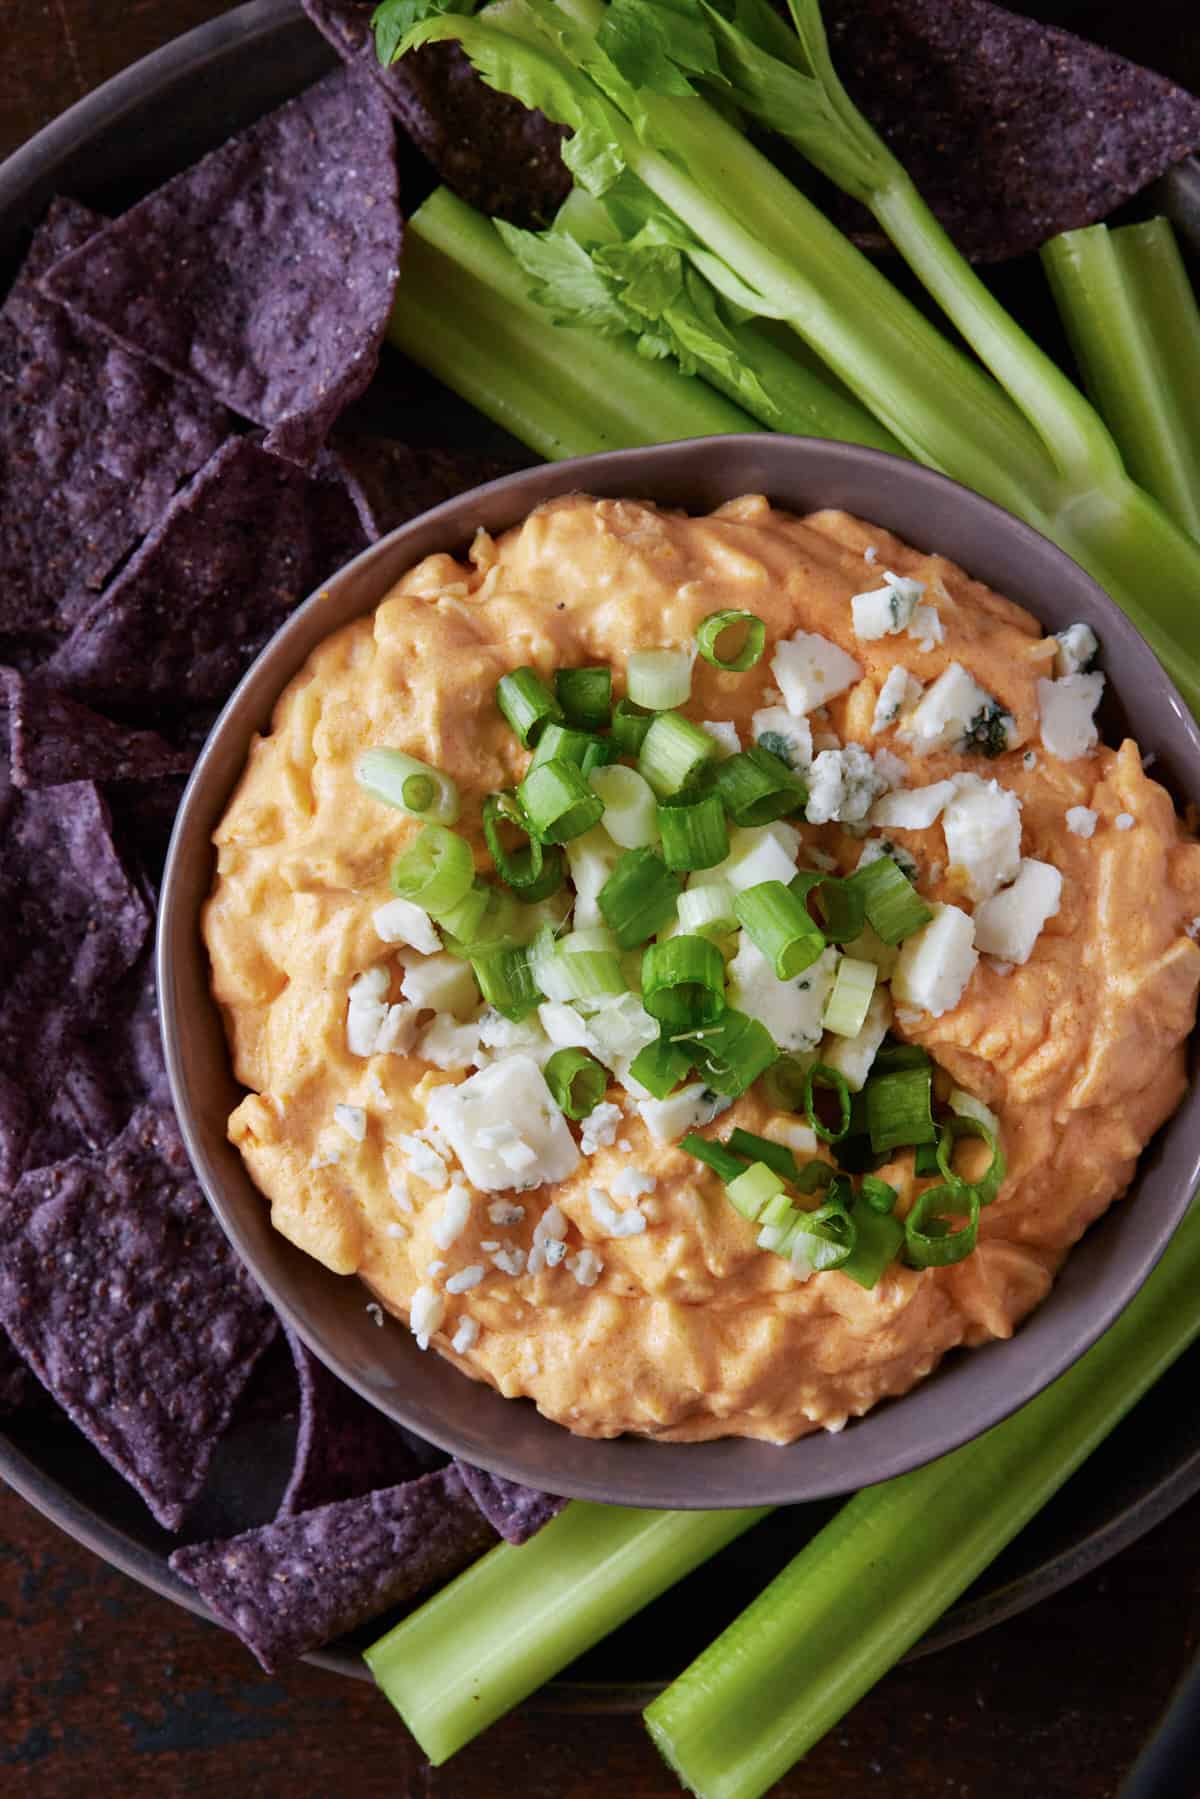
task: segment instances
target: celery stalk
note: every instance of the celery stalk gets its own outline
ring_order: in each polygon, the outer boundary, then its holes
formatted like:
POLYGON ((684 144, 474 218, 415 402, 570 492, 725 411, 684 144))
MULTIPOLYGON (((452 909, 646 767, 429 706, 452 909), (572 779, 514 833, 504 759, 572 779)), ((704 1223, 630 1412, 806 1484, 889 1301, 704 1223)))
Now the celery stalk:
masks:
POLYGON ((1178 525, 1200 539, 1200 313, 1168 219, 1160 218, 1112 230, 1102 224, 1065 233, 1043 246, 1041 256, 1061 318, 1088 392, 1113 431, 1132 476, 1158 500, 1178 525))
POLYGON ((442 188, 430 196, 407 223, 403 278, 388 329, 388 341, 548 460, 670 440, 759 429, 754 419, 699 379, 682 375, 674 365, 646 361, 628 344, 571 327, 554 326, 546 312, 527 298, 527 280, 489 221, 442 188))
POLYGON ((1200 1332, 1200 1206, 1193 1205, 1156 1270, 1101 1340, 1051 1387, 985 1435, 927 1466, 857 1494, 728 1629, 646 1710, 646 1724, 659 1748, 688 1789, 706 1799, 757 1799, 825 1734, 978 1576, 1200 1332))
POLYGON ((526 1545, 495 1548, 364 1653, 373 1675, 435 1766, 444 1761, 585 1650, 765 1516, 770 1509, 668 1512, 574 1502, 526 1545))

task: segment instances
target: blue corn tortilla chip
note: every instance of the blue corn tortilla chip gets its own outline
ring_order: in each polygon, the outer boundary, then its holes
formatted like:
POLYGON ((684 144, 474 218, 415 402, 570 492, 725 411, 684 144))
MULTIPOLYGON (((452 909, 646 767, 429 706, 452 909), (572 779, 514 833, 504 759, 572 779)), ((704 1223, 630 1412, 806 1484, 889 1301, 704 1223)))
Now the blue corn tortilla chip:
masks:
POLYGON ((208 1464, 253 1366, 276 1332, 276 1320, 227 1242, 194 1179, 172 1116, 143 1107, 118 1140, 97 1156, 74 1158, 27 1173, 0 1203, 0 1323, 28 1365, 85 1435, 141 1495, 158 1522, 177 1530, 203 1483, 208 1464))
POLYGON ((342 482, 315 479, 246 438, 232 438, 173 501, 157 527, 46 664, 45 679, 96 703, 135 707, 214 703, 224 700, 250 662, 300 599, 365 546, 366 539, 342 482))
POLYGON ((400 124, 446 184, 479 210, 529 228, 549 224, 571 188, 571 177, 560 156, 565 129, 483 83, 458 45, 428 44, 385 70, 378 62, 370 21, 377 0, 303 0, 305 12, 348 65, 365 73, 377 85, 400 124))
POLYGON ((46 682, 25 677, 18 670, 0 667, 0 698, 8 697, 11 770, 15 786, 30 789, 53 787, 84 781, 147 781, 187 772, 193 759, 188 751, 173 748, 154 732, 131 730, 70 699, 46 682))
POLYGON ((224 1624, 238 1635, 269 1673, 393 1607, 404 1605, 445 1582, 494 1544, 497 1536, 481 1516, 453 1465, 404 1484, 287 1517, 225 1541, 203 1543, 176 1549, 169 1560, 172 1570, 193 1585, 224 1624))
POLYGON ((138 884, 131 878, 113 839, 109 809, 95 784, 80 783, 42 793, 20 794, 8 788, 6 776, 0 789, 0 957, 0 1193, 29 1165, 29 1145, 59 1099, 62 1074, 82 1030, 99 1028, 108 1019, 113 996, 141 956, 150 936, 152 912, 138 884))
POLYGON ((344 1384, 309 1352, 295 1333, 285 1326, 299 1384, 300 1408, 293 1472, 279 1506, 279 1517, 294 1515, 335 1502, 358 1498, 377 1490, 398 1486, 434 1469, 445 1458, 419 1439, 409 1435, 344 1384))
POLYGON ((84 324, 174 374, 191 380, 235 411, 269 429, 268 448, 307 467, 340 411, 367 386, 375 369, 398 275, 401 229, 392 119, 375 84, 340 69, 179 174, 53 266, 42 279, 42 290, 84 324))
POLYGON ((527 1541, 564 1508, 566 1499, 490 1473, 458 1459, 455 1463, 471 1496, 488 1522, 509 1543, 519 1545, 527 1541))
MULTIPOLYGON (((1200 100, 1162 77, 1071 34, 1013 14, 985 0, 827 0, 824 9, 834 61, 852 96, 894 150, 959 248, 974 261, 999 261, 1032 251, 1054 235, 1098 221, 1200 145, 1200 100)), ((867 213, 840 200, 833 204, 839 221, 872 247, 884 243, 867 213)))
POLYGON ((486 482, 512 472, 514 465, 472 452, 413 447, 395 440, 370 436, 335 437, 328 449, 328 466, 340 473, 367 537, 374 540, 441 503, 486 482))
POLYGON ((28 257, 0 312, 0 635, 53 634, 77 615, 162 512, 176 487, 205 462, 228 432, 229 414, 207 395, 74 324, 66 312, 40 294, 36 281, 53 262, 87 244, 107 221, 71 201, 57 200, 35 237, 28 257))
POLYGON ((0 1420, 31 1408, 44 1391, 18 1353, 5 1332, 0 1329, 0 1420))

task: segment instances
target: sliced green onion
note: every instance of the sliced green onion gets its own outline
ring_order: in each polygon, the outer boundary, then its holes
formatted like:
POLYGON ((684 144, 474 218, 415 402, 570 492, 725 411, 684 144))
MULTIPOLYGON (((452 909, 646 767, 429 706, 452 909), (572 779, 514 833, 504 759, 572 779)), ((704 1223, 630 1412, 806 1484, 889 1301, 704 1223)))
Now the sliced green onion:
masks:
POLYGON ((897 1189, 886 1181, 871 1174, 865 1174, 860 1183, 860 1198, 873 1213, 887 1214, 893 1211, 898 1198, 897 1189))
POLYGON ((482 824, 486 842, 500 878, 531 903, 546 898, 560 887, 565 877, 565 856, 557 845, 545 846, 529 829, 514 792, 488 794, 483 803, 482 824), (499 834, 502 822, 511 826, 526 838, 526 843, 511 852, 499 834))
POLYGON ((679 1147, 714 1171, 728 1185, 746 1171, 746 1165, 719 1142, 707 1139, 695 1132, 690 1132, 681 1139, 679 1147))
POLYGON ((679 926, 682 931, 691 934, 717 937, 726 935, 738 928, 734 905, 735 893, 733 888, 724 880, 715 880, 690 887, 679 896, 677 911, 679 926))
POLYGON ((629 1071, 633 1079, 638 1082, 656 1099, 665 1099, 685 1078, 692 1068, 692 1058, 687 1048, 665 1036, 660 1036, 657 1040, 643 1047, 635 1057, 629 1071))
POLYGON ((439 918, 456 906, 471 889, 475 874, 473 852, 467 840, 438 824, 426 824, 395 861, 391 871, 391 885, 396 894, 418 905, 435 918, 439 918))
POLYGON ((888 1266, 895 1261, 905 1240, 905 1229, 899 1220, 877 1209, 860 1209, 855 1213, 856 1239, 852 1252, 840 1266, 838 1271, 868 1290, 875 1286, 888 1266))
POLYGON ((892 858, 883 855, 863 868, 858 868, 845 884, 858 892, 864 904, 867 919, 884 944, 895 945, 930 921, 934 915, 892 858))
POLYGON ((669 1031, 692 1032, 716 1022, 725 1008, 725 963, 718 948, 706 938, 678 934, 663 943, 652 944, 645 952, 642 965, 642 996, 644 1008, 669 1031))
POLYGON ((727 1197, 736 1210, 749 1220, 757 1221, 761 1213, 774 1198, 784 1192, 784 1183, 776 1173, 763 1162, 755 1162, 726 1184, 727 1197))
POLYGON ((712 868, 726 859, 729 851, 729 839, 724 808, 718 796, 713 793, 689 803, 675 804, 660 803, 657 809, 657 823, 661 835, 663 856, 669 868, 690 871, 712 868))
POLYGON ((815 1052, 804 1056, 787 1053, 779 1055, 764 1079, 764 1094, 769 1103, 778 1110, 796 1112, 803 1111, 806 1079, 808 1070, 816 1059, 815 1052))
POLYGON ((457 822, 461 809, 458 787, 451 777, 397 749, 373 748, 362 753, 355 764, 355 777, 359 785, 383 802, 408 813, 445 826, 457 822))
POLYGON ((800 1212, 782 1248, 796 1262, 804 1262, 812 1272, 823 1272, 841 1268, 850 1260, 856 1247, 858 1232, 857 1222, 837 1203, 822 1206, 813 1212, 800 1212))
POLYGON ((509 1019, 519 1023, 535 1008, 542 997, 532 969, 529 952, 526 947, 512 947, 493 951, 485 955, 471 958, 471 964, 485 1001, 509 1019))
POLYGON ((760 660, 765 647, 766 627, 762 619, 752 612, 726 609, 711 613, 702 622, 697 632, 697 647, 701 656, 712 665, 727 672, 745 672, 760 660), (741 626, 746 626, 741 648, 733 656, 723 659, 719 651, 719 641, 724 634, 741 626))
POLYGON ((502 677, 497 686, 496 697, 500 709, 523 745, 527 747, 536 743, 541 732, 549 722, 564 723, 564 715, 557 700, 532 668, 523 666, 502 677))
POLYGON ((686 702, 691 693, 692 654, 690 650, 664 648, 631 652, 627 660, 626 687, 629 700, 654 712, 662 712, 686 702))
POLYGON ((798 1219, 797 1211, 785 1194, 780 1194, 763 1208, 758 1220, 760 1227, 756 1240, 757 1248, 771 1252, 779 1252, 789 1240, 798 1219))
POLYGON ((731 1134, 728 1141, 731 1150, 749 1160, 763 1163, 784 1180, 793 1185, 799 1181, 800 1173, 793 1152, 784 1145, 738 1127, 731 1134))
POLYGON ((711 736, 689 720, 676 713, 667 711, 654 718, 644 736, 639 755, 638 769, 659 799, 669 799, 685 790, 716 757, 717 745, 711 736))
POLYGON ((796 812, 804 806, 807 796, 806 788, 791 772, 782 760, 760 746, 756 745, 719 763, 715 777, 716 788, 728 812, 738 826, 762 826, 796 812))
POLYGON ((832 1188, 837 1176, 837 1170, 828 1163, 818 1158, 812 1158, 799 1169, 794 1185, 800 1193, 807 1195, 832 1188))
POLYGON ((901 1070, 915 1068, 932 1069, 931 1059, 927 1051, 920 1045, 887 1041, 877 1053, 873 1071, 878 1074, 897 1072, 901 1070))
POLYGON ((543 1074, 555 1102, 566 1117, 576 1121, 587 1117, 603 1097, 608 1085, 607 1073, 597 1060, 580 1047, 558 1049, 544 1064, 543 1074))
POLYGON ((530 769, 517 791, 517 799, 534 833, 547 842, 560 843, 581 835, 598 822, 603 812, 603 803, 579 768, 571 762, 555 760, 530 769))
POLYGON ((755 945, 772 964, 777 978, 788 981, 814 963, 826 947, 824 936, 799 897, 780 881, 765 881, 738 893, 735 900, 735 914, 755 945))
POLYGON ((916 1146, 914 1157, 914 1174, 921 1178, 937 1175, 941 1172, 938 1160, 938 1145, 936 1134, 934 1139, 916 1146))
MULTIPOLYGON (((847 880, 824 874, 817 885, 817 901, 820 911, 823 931, 829 941, 841 944, 853 943, 863 932, 866 920, 865 896, 847 880)), ((796 882, 790 883, 795 888, 796 882)))
POLYGON ((851 1098, 848 1083, 839 1071, 815 1061, 806 1071, 804 1090, 804 1107, 809 1125, 821 1140, 831 1143, 839 1142, 849 1131, 851 1111, 851 1098), (815 1107, 815 1094, 818 1089, 832 1092, 837 1095, 839 1106, 839 1126, 835 1129, 828 1128, 820 1118, 815 1107))
POLYGON ((872 1148, 877 1153, 901 1146, 935 1142, 937 1132, 931 1112, 932 1087, 932 1067, 903 1068, 891 1073, 872 1074, 865 1087, 868 1127, 872 1148))
POLYGON ((981 1205, 986 1206, 994 1200, 1006 1175, 1006 1158, 993 1132, 981 1120, 965 1114, 944 1119, 936 1147, 937 1167, 948 1185, 969 1185, 977 1194, 981 1205), (991 1159, 984 1174, 968 1183, 953 1170, 954 1146, 962 1137, 973 1138, 986 1143, 991 1159))
POLYGON ((644 847, 626 851, 599 892, 597 901, 601 914, 614 933, 621 949, 632 949, 645 942, 668 924, 673 916, 682 884, 679 876, 666 868, 665 863, 651 848, 644 847))
POLYGON ((974 1249, 977 1240, 981 1201, 974 1189, 956 1183, 934 1186, 926 1189, 918 1196, 905 1220, 904 1227, 906 1255, 912 1266, 919 1268, 947 1266, 962 1260, 974 1249), (952 1222, 955 1217, 966 1220, 955 1229, 952 1222))
POLYGON ((612 710, 612 676, 609 667, 586 667, 571 669, 559 669, 555 675, 555 693, 568 725, 582 731, 598 731, 608 728, 612 710))
POLYGON ((570 932, 556 944, 558 962, 570 999, 588 999, 623 993, 627 990, 624 972, 609 933, 603 932, 604 941, 596 943, 600 933, 593 931, 570 932))
POLYGON ((834 983, 827 1000, 822 1021, 825 1029, 843 1038, 855 1038, 862 1029, 877 982, 878 971, 874 964, 843 955, 838 962, 834 983))
POLYGON ((612 740, 621 756, 638 756, 644 739, 655 714, 635 704, 626 697, 617 703, 612 715, 612 740))
POLYGON ((446 949, 456 955, 472 958, 515 946, 524 939, 524 913, 511 889, 481 879, 461 905, 439 920, 446 949))
POLYGON ((615 763, 594 769, 589 777, 591 785, 603 802, 602 826, 612 840, 624 849, 643 847, 656 841, 658 834, 657 803, 655 794, 645 779, 637 771, 622 764, 615 763))
POLYGON ((776 1062, 779 1052, 767 1029, 760 1021, 732 1008, 727 1008, 718 1023, 692 1039, 689 1048, 709 1087, 724 1097, 736 1099, 776 1062))
POLYGON ((556 723, 548 723, 542 731, 526 772, 527 776, 534 769, 548 762, 557 760, 572 763, 581 770, 590 752, 606 749, 605 740, 591 733, 556 723))
POLYGON ((592 736, 580 762, 581 771, 588 777, 596 770, 614 763, 617 757, 617 748, 611 736, 592 736))
POLYGON ((460 946, 457 953, 462 953, 461 946, 474 944, 483 920, 489 911, 489 883, 477 878, 465 895, 453 907, 441 914, 438 921, 445 940, 460 946))

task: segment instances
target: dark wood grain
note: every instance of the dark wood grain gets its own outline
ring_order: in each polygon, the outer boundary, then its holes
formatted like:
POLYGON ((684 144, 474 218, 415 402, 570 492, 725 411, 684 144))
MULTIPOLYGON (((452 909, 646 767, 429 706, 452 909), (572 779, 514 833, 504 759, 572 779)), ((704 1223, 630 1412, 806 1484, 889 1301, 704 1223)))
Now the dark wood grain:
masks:
MULTIPOLYGON (((532 1701, 441 1771, 431 1771, 385 1703, 367 1686, 306 1667, 269 1679, 233 1639, 135 1585, 49 1526, 12 1493, 0 1494, 0 1790, 47 1799, 235 1793, 242 1799, 323 1799, 332 1794, 375 1799, 656 1799, 679 1790, 661 1766, 636 1716, 564 1714, 532 1701)), ((776 1791, 788 1799, 1110 1799, 1200 1638, 1200 1501, 1194 1501, 1103 1570, 979 1638, 893 1672, 776 1791)), ((0 157, 97 84, 172 37, 226 8, 213 0, 0 0, 0 157)), ((1170 38, 1129 41, 1136 9, 1080 2, 1069 20, 1167 67, 1170 38)))

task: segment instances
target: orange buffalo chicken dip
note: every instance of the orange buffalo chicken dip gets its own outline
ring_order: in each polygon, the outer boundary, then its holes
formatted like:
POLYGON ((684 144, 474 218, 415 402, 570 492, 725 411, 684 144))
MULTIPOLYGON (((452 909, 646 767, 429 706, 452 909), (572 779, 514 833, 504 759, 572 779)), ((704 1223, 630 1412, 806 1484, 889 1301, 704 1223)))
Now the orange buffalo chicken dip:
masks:
POLYGON ((437 554, 413 569, 374 612, 330 636, 285 691, 216 834, 220 863, 204 926, 238 1077, 249 1091, 228 1126, 282 1233, 408 1323, 418 1343, 583 1435, 790 1440, 819 1426, 832 1430, 926 1376, 948 1349, 1005 1337, 1046 1294, 1070 1245, 1129 1184, 1140 1150, 1181 1099, 1200 968, 1200 852, 1129 740, 1112 749, 1098 741, 1102 649, 1086 624, 1046 637, 1031 615, 946 562, 842 512, 795 518, 750 495, 699 518, 579 494, 546 504, 497 541, 480 532, 466 561, 437 554))

